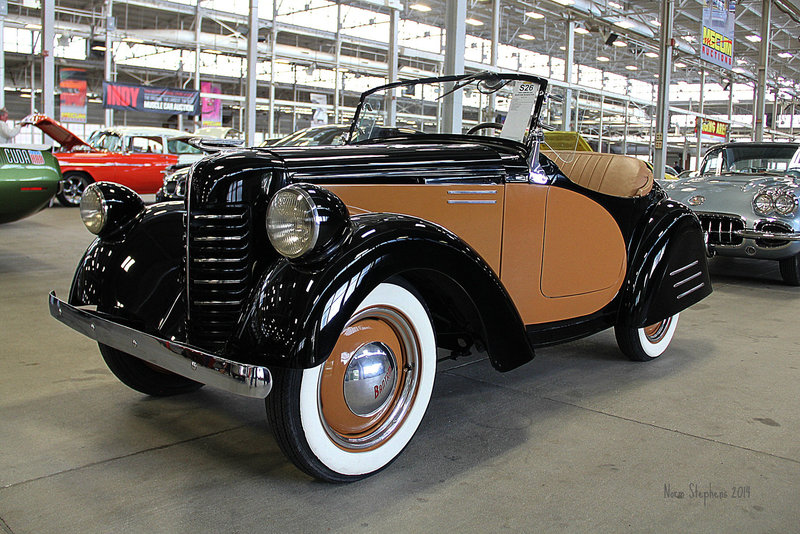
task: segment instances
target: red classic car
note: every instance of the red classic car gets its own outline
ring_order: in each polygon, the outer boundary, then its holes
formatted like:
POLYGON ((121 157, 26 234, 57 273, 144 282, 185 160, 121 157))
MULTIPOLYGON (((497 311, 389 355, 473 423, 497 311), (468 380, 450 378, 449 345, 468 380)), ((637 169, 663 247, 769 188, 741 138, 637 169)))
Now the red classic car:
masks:
POLYGON ((196 160, 203 156, 202 151, 175 136, 185 136, 184 132, 163 128, 129 127, 116 127, 95 131, 86 142, 56 121, 44 115, 32 115, 23 119, 22 123, 36 126, 60 145, 54 152, 63 172, 63 187, 57 198, 65 206, 78 206, 84 188, 92 182, 105 181, 120 183, 141 194, 155 194, 162 185, 165 168, 179 162, 196 160))

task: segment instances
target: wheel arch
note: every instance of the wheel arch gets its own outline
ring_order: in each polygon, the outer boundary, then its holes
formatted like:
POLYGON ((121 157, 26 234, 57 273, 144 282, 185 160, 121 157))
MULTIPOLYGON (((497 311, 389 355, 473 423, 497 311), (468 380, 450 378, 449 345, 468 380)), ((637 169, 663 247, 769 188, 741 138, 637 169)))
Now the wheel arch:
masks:
POLYGON ((398 215, 372 214, 354 218, 355 224, 349 240, 322 268, 312 269, 282 259, 262 276, 238 336, 243 349, 255 354, 267 364, 309 369, 327 358, 347 320, 370 291, 382 282, 401 280, 419 294, 434 319, 434 328, 442 332, 441 326, 449 321, 455 321, 467 326, 467 331, 484 342, 493 366, 501 371, 510 370, 533 359, 533 351, 516 307, 495 274, 482 258, 454 234, 434 224, 412 217, 398 215))

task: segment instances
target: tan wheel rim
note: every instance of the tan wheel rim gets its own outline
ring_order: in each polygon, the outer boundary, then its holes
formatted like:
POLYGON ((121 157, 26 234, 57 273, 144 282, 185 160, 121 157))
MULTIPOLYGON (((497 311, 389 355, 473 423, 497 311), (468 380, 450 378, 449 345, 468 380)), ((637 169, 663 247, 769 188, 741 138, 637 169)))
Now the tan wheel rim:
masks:
POLYGON ((667 334, 672 319, 671 317, 643 328, 646 337, 649 342, 653 344, 656 344, 663 340, 667 334))
POLYGON ((376 448, 393 435, 402 424, 415 400, 419 381, 421 360, 417 334, 408 318, 397 309, 383 306, 375 306, 363 310, 353 317, 343 331, 321 372, 318 386, 320 410, 323 425, 332 441, 345 450, 368 450, 376 448), (351 360, 358 351, 367 345, 378 343, 387 349, 393 362, 393 369, 389 371, 379 387, 388 387, 392 390, 379 392, 386 398, 374 411, 361 415, 355 412, 348 403, 345 393, 345 382, 351 360), (389 375, 396 372, 395 378, 389 375))

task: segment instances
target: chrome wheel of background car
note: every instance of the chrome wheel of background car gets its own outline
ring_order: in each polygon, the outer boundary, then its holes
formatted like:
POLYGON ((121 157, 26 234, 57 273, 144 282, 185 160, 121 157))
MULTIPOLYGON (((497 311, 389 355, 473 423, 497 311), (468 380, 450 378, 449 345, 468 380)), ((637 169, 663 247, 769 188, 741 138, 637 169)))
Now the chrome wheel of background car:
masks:
POLYGON ((61 204, 68 207, 75 207, 80 205, 80 201, 84 190, 91 182, 90 178, 82 173, 72 172, 65 173, 61 182, 62 185, 61 190, 56 196, 61 204))
POLYGON ((788 258, 785 258, 779 261, 781 275, 784 282, 789 285, 794 286, 800 286, 800 255, 795 255, 788 258))
POLYGON ((268 418, 281 448, 300 469, 317 478, 333 482, 345 482, 359 479, 381 470, 397 457, 415 434, 430 401, 436 366, 436 345, 431 321, 424 306, 412 292, 395 284, 383 283, 370 293, 344 328, 329 358, 319 366, 304 370, 277 370, 272 393, 266 399, 268 418))
POLYGON ((619 348, 631 359, 637 361, 649 361, 655 359, 665 352, 673 337, 678 323, 679 313, 657 323, 641 328, 635 328, 616 326, 614 329, 619 348))

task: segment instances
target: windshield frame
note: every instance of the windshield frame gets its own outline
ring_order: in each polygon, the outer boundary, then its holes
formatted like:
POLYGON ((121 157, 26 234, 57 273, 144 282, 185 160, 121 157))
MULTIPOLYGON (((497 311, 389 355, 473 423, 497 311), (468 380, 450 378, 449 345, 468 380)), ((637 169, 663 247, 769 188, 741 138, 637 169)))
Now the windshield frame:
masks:
MULTIPOLYGON (((793 165, 800 162, 800 144, 796 143, 730 143, 711 147, 703 158, 699 172, 698 177, 751 175, 758 174, 781 176, 785 175, 790 171, 800 169, 793 165), (776 151, 784 149, 788 151, 794 149, 793 154, 787 158, 762 157, 761 159, 781 162, 786 161, 786 168, 782 170, 766 168, 739 170, 732 169, 732 157, 736 151, 776 151), (710 167, 713 158, 718 162, 710 167)), ((746 156, 734 161, 747 161, 746 156)))
MULTIPOLYGON (((516 146, 524 146, 529 152, 538 141, 537 136, 533 131, 541 126, 540 117, 543 103, 547 94, 548 80, 534 75, 511 73, 499 73, 487 71, 477 73, 457 75, 430 77, 398 81, 376 87, 362 93, 355 111, 350 127, 345 144, 352 145, 362 141, 356 141, 356 127, 364 111, 364 106, 371 95, 381 91, 388 91, 396 88, 403 87, 439 83, 451 83, 460 91, 469 84, 459 87, 457 83, 468 79, 469 83, 496 78, 509 81, 521 81, 539 84, 539 92, 533 109, 528 127, 529 134, 525 143, 499 137, 490 137, 495 142, 501 142, 516 146)), ((462 138, 473 141, 487 137, 478 135, 470 135, 463 133, 454 133, 434 134, 418 134, 414 138, 462 138)), ((375 141, 370 139, 365 142, 375 141)))

